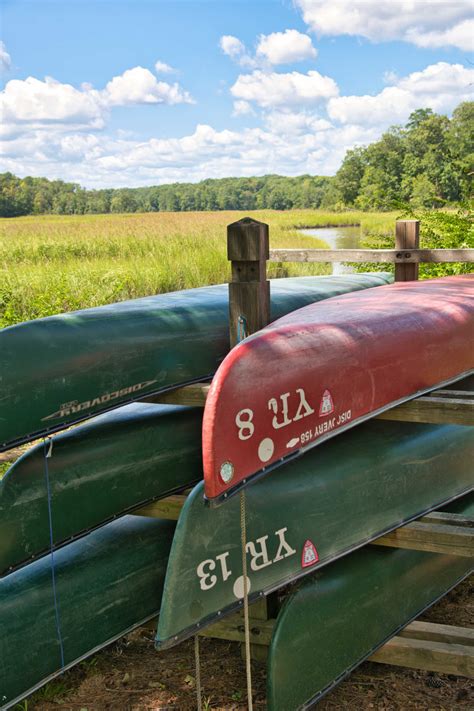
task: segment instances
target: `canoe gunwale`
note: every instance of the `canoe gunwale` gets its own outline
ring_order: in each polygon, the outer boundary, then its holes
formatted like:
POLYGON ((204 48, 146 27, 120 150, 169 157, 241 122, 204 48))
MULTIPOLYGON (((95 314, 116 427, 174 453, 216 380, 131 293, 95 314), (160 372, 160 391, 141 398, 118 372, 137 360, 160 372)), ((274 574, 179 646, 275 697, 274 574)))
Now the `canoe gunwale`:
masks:
POLYGON ((474 367, 454 377, 440 382, 436 385, 420 390, 413 394, 399 399, 347 423, 340 426, 335 430, 323 434, 313 442, 281 458, 270 465, 261 469, 253 474, 245 477, 234 486, 215 497, 210 498, 205 495, 203 496, 205 504, 211 508, 217 508, 247 486, 262 478, 272 471, 298 458, 314 448, 338 435, 374 418, 378 415, 398 406, 463 379, 474 375, 474 367))
MULTIPOLYGON (((419 610, 405 622, 399 626, 391 633, 385 637, 366 654, 339 675, 328 685, 308 700, 298 707, 298 711, 306 711, 311 708, 345 679, 359 666, 394 637, 408 625, 415 620, 431 607, 442 599, 446 595, 464 580, 472 574, 472 568, 457 579, 452 585, 430 602, 419 610)), ((271 646, 276 625, 275 624, 272 634, 269 650, 271 650, 271 646)))
POLYGON ((141 501, 128 508, 105 519, 96 525, 82 530, 55 544, 51 547, 46 548, 21 562, 10 567, 0 572, 0 581, 9 575, 20 570, 28 565, 48 556, 67 546, 67 545, 80 539, 112 522, 117 520, 127 515, 133 515, 133 512, 149 504, 163 499, 176 494, 179 494, 188 489, 197 485, 202 479, 197 479, 190 482, 168 490, 156 496, 141 501))
MULTIPOLYGON (((439 508, 443 507, 464 496, 474 492, 474 486, 470 486, 448 498, 437 502, 429 507, 396 523, 385 528, 373 535, 364 539, 356 544, 348 547, 308 568, 299 570, 296 574, 284 577, 260 591, 248 594, 248 600, 250 605, 283 587, 295 582, 356 551, 373 542, 378 538, 399 528, 439 508)), ((155 648, 159 651, 169 649, 197 634, 203 629, 231 614, 236 612, 243 607, 243 599, 240 599, 214 613, 205 617, 199 622, 164 640, 155 639, 155 648)))

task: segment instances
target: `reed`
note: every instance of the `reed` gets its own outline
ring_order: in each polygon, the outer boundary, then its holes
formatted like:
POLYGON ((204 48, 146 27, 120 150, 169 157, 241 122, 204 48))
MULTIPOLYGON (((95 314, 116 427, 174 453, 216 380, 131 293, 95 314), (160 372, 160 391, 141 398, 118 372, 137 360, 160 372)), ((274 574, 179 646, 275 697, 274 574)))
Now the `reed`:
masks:
MULTIPOLYGON (((345 225, 360 225, 362 235, 384 237, 394 234, 395 213, 328 212, 313 210, 299 210, 284 212, 266 210, 244 213, 232 211, 218 212, 121 214, 72 216, 33 216, 0 220, 0 328, 40 317, 158 293, 224 282, 229 279, 229 266, 226 256, 226 225, 248 214, 256 219, 269 223, 272 247, 325 247, 325 243, 299 233, 297 228, 345 225)), ((269 264, 269 277, 330 273, 330 265, 269 264)))

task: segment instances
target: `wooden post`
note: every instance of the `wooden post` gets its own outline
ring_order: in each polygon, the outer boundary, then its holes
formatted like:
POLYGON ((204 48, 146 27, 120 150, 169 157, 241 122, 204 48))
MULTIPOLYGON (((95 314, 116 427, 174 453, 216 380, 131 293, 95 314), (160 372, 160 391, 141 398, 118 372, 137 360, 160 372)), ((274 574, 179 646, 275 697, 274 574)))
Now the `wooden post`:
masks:
MULTIPOLYGON (((395 245, 396 249, 401 252, 412 249, 419 249, 419 230, 420 222, 417 220, 401 220, 396 222, 395 245)), ((409 281, 418 279, 419 265, 416 263, 395 263, 395 281, 409 281)))
POLYGON ((244 218, 229 225, 227 229, 227 238, 228 258, 232 263, 232 280, 229 284, 229 315, 230 344, 233 348, 243 336, 250 335, 268 324, 270 317, 270 284, 266 277, 266 262, 269 257, 269 228, 267 224, 248 218, 244 218))

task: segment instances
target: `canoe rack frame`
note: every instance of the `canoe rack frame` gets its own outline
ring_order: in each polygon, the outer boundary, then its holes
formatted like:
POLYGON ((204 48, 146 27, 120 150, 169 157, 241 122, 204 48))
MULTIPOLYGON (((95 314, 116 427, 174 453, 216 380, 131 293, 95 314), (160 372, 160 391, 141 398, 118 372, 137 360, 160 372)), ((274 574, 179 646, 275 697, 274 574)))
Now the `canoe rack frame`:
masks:
MULTIPOLYGON (((419 262, 474 262, 474 249, 419 249, 419 220, 396 221, 395 249, 366 250, 362 249, 269 249, 269 225, 246 217, 227 227, 227 256, 231 264, 231 280, 229 284, 229 323, 231 348, 239 342, 243 315, 246 335, 252 334, 270 322, 270 283, 267 279, 267 262, 390 262, 395 264, 395 281, 417 281, 419 262)), ((474 677, 474 630, 465 628, 414 621, 371 656, 371 661, 432 671, 474 677)), ((463 556, 474 557, 474 521, 455 514, 432 512, 375 540, 370 544, 463 556)), ((438 389, 377 415, 377 419, 436 424, 474 425, 474 393, 468 390, 438 389)), ((259 661, 265 661, 279 603, 275 592, 250 606, 251 657, 259 661)), ((183 387, 146 399, 150 402, 204 407, 210 386, 207 381, 183 387)), ((244 630, 242 612, 231 615, 203 631, 202 636, 240 642, 244 654, 244 630)), ((186 493, 157 501, 135 511, 136 515, 153 516, 176 520, 186 498, 186 493)))

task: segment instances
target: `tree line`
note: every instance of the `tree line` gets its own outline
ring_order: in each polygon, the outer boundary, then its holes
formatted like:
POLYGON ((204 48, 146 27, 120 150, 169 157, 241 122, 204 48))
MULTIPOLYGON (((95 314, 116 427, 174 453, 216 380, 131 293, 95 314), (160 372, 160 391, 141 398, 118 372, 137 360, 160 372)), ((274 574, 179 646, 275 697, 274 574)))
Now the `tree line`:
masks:
POLYGON ((194 211, 310 208, 343 209, 349 207, 365 210, 388 210, 401 201, 417 207, 431 207, 464 201, 469 197, 470 181, 474 172, 474 102, 465 102, 458 106, 450 119, 429 109, 419 109, 411 114, 406 126, 393 126, 374 143, 349 150, 335 176, 309 176, 287 177, 275 175, 246 178, 207 179, 197 183, 178 183, 139 188, 88 190, 75 183, 31 177, 19 178, 10 173, 0 174, 0 216, 9 217, 33 214, 72 214, 171 211, 194 211))

